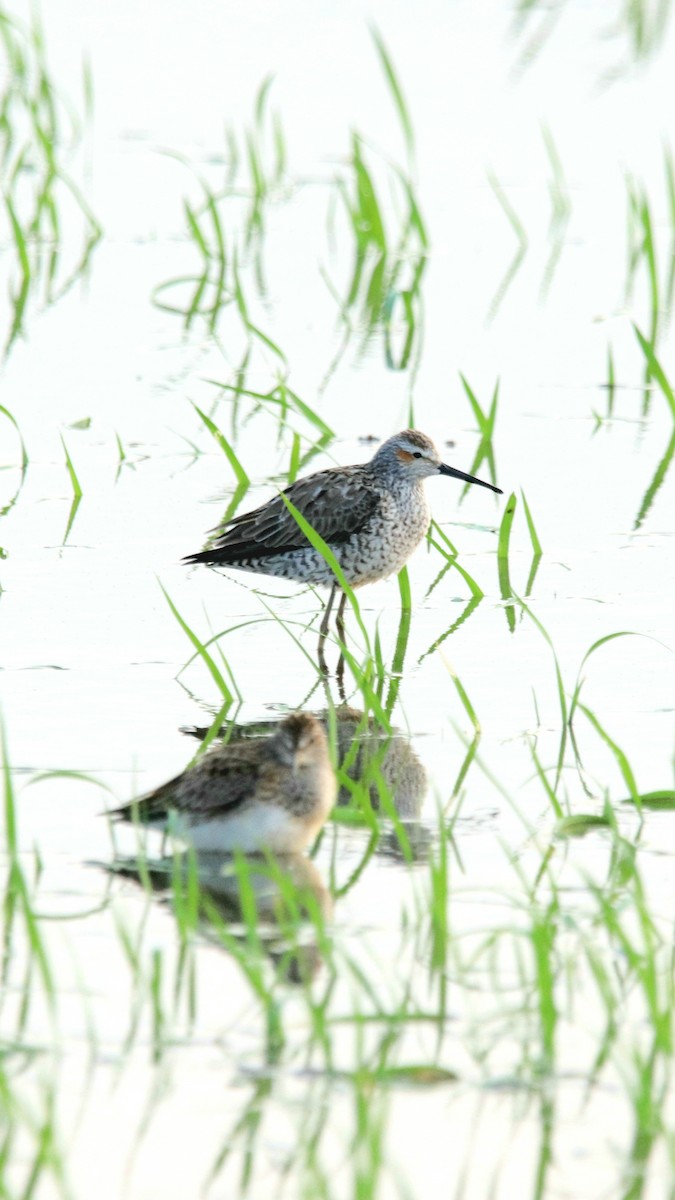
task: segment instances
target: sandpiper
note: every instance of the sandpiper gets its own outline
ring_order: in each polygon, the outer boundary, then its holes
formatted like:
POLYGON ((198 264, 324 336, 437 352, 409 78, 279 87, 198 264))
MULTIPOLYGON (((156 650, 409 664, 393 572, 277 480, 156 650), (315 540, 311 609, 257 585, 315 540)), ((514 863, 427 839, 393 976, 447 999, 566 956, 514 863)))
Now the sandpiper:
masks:
MULTIPOLYGON (((283 499, 287 498, 331 549, 349 586, 356 588, 398 572, 427 532, 431 516, 422 481, 439 473, 482 486, 501 494, 500 488, 443 463, 432 439, 418 430, 405 430, 384 441, 369 462, 322 470, 297 480, 281 493, 253 511, 238 515, 217 531, 217 536, 208 549, 187 557, 185 561, 234 568, 331 588, 320 628, 319 656, 323 666, 323 650, 332 605, 340 586, 329 563, 308 541, 283 499)), ((344 610, 347 596, 343 591, 337 615, 338 637, 344 643, 344 610)))
POLYGON ((138 820, 150 828, 171 833, 192 844, 197 851, 258 853, 266 851, 282 855, 299 853, 315 838, 335 803, 337 784, 328 754, 327 738, 321 724, 311 714, 299 712, 284 719, 271 737, 217 746, 182 774, 143 797, 111 812, 114 818, 129 821, 138 820))
MULTIPOLYGON (((374 810, 382 809, 379 783, 384 783, 399 816, 408 819, 419 817, 428 784, 427 772, 407 734, 398 729, 385 730, 377 719, 350 705, 342 704, 334 709, 337 763, 340 770, 340 784, 336 802, 338 806, 352 803, 353 787, 347 782, 367 779, 370 802, 374 810), (378 761, 375 776, 370 767, 374 760, 378 761)), ((268 719, 244 725, 225 724, 216 736, 228 736, 231 745, 269 734, 275 723, 268 719)), ((184 726, 181 732, 202 741, 211 730, 211 726, 184 726)), ((327 732, 332 715, 325 709, 315 714, 327 732)))

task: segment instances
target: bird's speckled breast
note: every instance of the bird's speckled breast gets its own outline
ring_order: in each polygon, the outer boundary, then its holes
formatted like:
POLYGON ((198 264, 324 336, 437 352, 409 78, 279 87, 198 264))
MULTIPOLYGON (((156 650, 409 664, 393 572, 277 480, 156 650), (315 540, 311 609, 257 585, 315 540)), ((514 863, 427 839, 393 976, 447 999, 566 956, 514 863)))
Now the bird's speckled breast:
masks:
POLYGON ((431 515, 423 485, 401 489, 396 494, 389 492, 383 493, 376 513, 366 527, 352 538, 350 571, 345 570, 349 581, 354 587, 370 583, 398 572, 402 568, 425 535, 429 526, 431 515))

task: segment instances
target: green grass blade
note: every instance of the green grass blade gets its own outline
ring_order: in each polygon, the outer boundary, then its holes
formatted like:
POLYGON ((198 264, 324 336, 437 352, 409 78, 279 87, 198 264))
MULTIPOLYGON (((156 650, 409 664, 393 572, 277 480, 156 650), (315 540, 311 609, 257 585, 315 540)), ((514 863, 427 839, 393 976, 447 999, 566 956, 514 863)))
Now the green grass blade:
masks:
POLYGON ((221 431, 210 418, 193 402, 194 409, 225 455, 233 471, 240 486, 246 489, 250 486, 250 479, 229 443, 221 431))
POLYGON ((583 670, 589 660, 596 651, 605 645, 620 638, 646 636, 632 631, 616 631, 597 639, 588 649, 581 660, 573 693, 569 708, 568 725, 572 724, 575 711, 579 701, 579 697, 583 683, 583 670))
POLYGON ((521 495, 529 534, 534 556, 539 558, 543 553, 541 544, 536 531, 530 509, 523 491, 521 488, 521 495))
POLYGON ((22 437, 18 423, 10 411, 0 403, 0 412, 14 427, 18 436, 21 452, 21 468, 24 473, 29 461, 25 444, 22 437))
POLYGON ((82 489, 64 439, 60 434, 61 441, 66 457, 66 465, 73 491, 74 498, 78 500, 82 497, 82 489))
POLYGON ((657 493, 661 487, 675 455, 675 427, 670 440, 662 457, 658 464, 653 477, 642 499, 634 524, 634 529, 640 528, 650 510, 657 493))
POLYGON ((511 493, 506 504, 500 527, 498 540, 497 557, 500 559, 508 559, 511 530, 514 516, 517 504, 515 493, 511 493))
POLYGON ((515 611, 512 603, 508 603, 513 597, 513 589, 510 581, 509 560, 509 549, 512 524, 517 502, 515 493, 511 493, 506 504, 499 531, 497 554, 498 577, 501 597, 506 603, 504 609, 510 633, 515 632, 515 611))
POLYGON ((234 697, 216 663, 206 648, 181 615, 177 609, 163 585, 158 581, 159 585, 173 615, 204 663, 224 698, 233 703, 234 697))
POLYGON ((464 708, 473 726, 476 735, 480 735, 482 732, 479 720, 466 691, 459 678, 442 653, 439 654, 447 671, 450 676, 464 708))
POLYGON ((371 35, 375 43, 383 70, 390 88, 403 130, 407 151, 410 158, 414 156, 414 132, 408 108, 403 95, 391 58, 379 33, 375 27, 371 26, 371 35))
POLYGON ((638 810, 641 809, 641 799, 633 771, 625 754, 618 745, 608 734, 592 711, 579 702, 578 707, 582 711, 601 738, 610 749, 618 765, 629 792, 632 801, 638 810))
POLYGON ((675 394, 659 361, 656 356, 653 346, 643 335, 634 323, 633 328, 646 360, 650 377, 656 380, 669 406, 673 418, 675 421, 675 394))

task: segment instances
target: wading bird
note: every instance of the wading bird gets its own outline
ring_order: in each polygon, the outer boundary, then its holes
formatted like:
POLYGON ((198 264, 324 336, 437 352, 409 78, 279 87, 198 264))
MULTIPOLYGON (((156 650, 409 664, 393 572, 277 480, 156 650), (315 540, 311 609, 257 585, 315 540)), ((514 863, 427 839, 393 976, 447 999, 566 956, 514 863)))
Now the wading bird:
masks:
MULTIPOLYGON (((501 495, 500 488, 443 463, 432 440, 419 430, 404 430, 383 443, 369 462, 322 470, 297 480, 276 497, 254 510, 234 517, 218 533, 209 548, 187 557, 184 561, 238 569, 331 588, 320 627, 319 662, 325 671, 324 647, 332 606, 340 585, 328 561, 309 541, 282 497, 293 505, 333 552, 348 585, 355 589, 399 571, 428 531, 431 515, 423 484, 430 476, 443 475, 485 487, 501 495)), ((339 640, 344 644, 344 610, 347 596, 343 591, 336 622, 339 640)))

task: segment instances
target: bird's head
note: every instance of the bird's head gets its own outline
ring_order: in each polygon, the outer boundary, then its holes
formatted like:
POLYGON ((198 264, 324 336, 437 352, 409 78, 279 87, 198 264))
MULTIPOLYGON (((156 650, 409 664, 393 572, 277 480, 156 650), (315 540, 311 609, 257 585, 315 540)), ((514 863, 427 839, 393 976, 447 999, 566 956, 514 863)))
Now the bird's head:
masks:
POLYGON ((444 464, 436 447, 428 436, 417 430, 405 430, 395 435, 382 444, 374 456, 373 463, 385 465, 399 477, 411 480, 420 480, 439 474, 457 478, 465 482, 480 485, 501 494, 501 489, 492 484, 444 464))
POLYGON ((277 754, 281 761, 295 771, 304 768, 313 767, 327 757, 327 739, 322 725, 312 714, 300 712, 291 715, 281 722, 275 736, 277 754))

